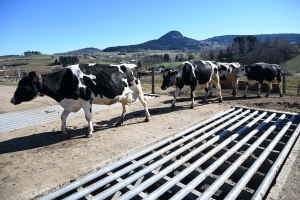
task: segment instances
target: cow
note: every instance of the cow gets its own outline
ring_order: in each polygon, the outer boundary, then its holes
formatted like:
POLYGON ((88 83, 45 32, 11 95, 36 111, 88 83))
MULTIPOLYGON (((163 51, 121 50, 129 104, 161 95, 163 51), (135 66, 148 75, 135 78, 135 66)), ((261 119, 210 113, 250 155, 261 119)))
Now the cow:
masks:
POLYGON ((41 95, 46 95, 57 101, 64 109, 61 115, 61 119, 62 123, 61 127, 61 131, 69 136, 70 136, 66 126, 66 119, 70 112, 76 112, 82 108, 83 108, 88 125, 88 132, 85 137, 90 137, 93 135, 92 116, 92 103, 99 104, 110 105, 119 102, 121 103, 123 108, 121 116, 115 126, 120 126, 123 122, 128 106, 138 98, 143 106, 146 114, 146 122, 150 121, 150 116, 146 100, 143 93, 140 80, 140 70, 134 65, 114 65, 92 64, 79 64, 66 67, 58 71, 49 74, 39 75, 33 71, 19 81, 17 88, 10 102, 15 105, 19 104, 23 102, 30 101, 41 95))
POLYGON ((255 63, 251 65, 241 65, 238 72, 237 76, 239 77, 243 76, 247 76, 247 80, 246 87, 243 97, 246 98, 249 85, 253 85, 258 82, 258 92, 257 96, 259 99, 261 91, 261 86, 264 80, 268 83, 269 89, 265 97, 268 97, 270 92, 272 89, 272 82, 276 80, 277 80, 279 88, 279 93, 281 98, 283 96, 282 92, 281 75, 281 68, 279 65, 275 64, 271 64, 260 62, 262 63, 255 63))
MULTIPOLYGON (((236 96, 238 87, 238 83, 239 79, 237 76, 237 74, 239 70, 240 64, 236 62, 231 63, 215 62, 214 62, 218 67, 218 72, 220 81, 229 81, 231 84, 233 89, 232 92, 232 96, 236 96)), ((210 88, 209 97, 213 96, 212 95, 212 89, 213 85, 211 83, 210 88)))
POLYGON ((169 86, 176 86, 174 94, 174 99, 172 103, 171 109, 173 110, 175 107, 176 99, 180 91, 184 90, 187 86, 191 88, 191 92, 190 94, 192 102, 190 108, 194 108, 194 92, 198 83, 200 85, 205 85, 205 91, 207 92, 204 98, 203 102, 206 102, 208 94, 209 85, 213 83, 216 87, 218 91, 219 97, 219 102, 222 102, 221 87, 219 82, 218 69, 216 65, 212 62, 208 61, 196 60, 189 60, 191 61, 186 61, 181 64, 178 68, 173 70, 167 69, 163 72, 163 82, 161 88, 162 90, 166 90, 169 86))

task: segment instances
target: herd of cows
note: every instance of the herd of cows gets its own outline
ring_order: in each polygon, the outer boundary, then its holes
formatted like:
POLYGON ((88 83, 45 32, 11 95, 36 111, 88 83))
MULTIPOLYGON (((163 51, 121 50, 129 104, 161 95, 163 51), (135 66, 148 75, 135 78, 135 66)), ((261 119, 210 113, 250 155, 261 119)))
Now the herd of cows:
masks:
MULTIPOLYGON (((102 104, 109 105, 120 102, 123 108, 121 116, 115 126, 120 126, 123 122, 127 110, 129 105, 139 99, 144 108, 146 117, 145 122, 151 121, 146 100, 141 86, 140 77, 140 69, 134 64, 111 65, 95 64, 81 64, 77 65, 72 65, 50 74, 38 75, 32 71, 21 79, 10 102, 15 105, 46 95, 58 102, 64 109, 61 115, 61 131, 69 136, 66 124, 66 119, 71 112, 76 112, 83 108, 88 125, 88 132, 85 137, 91 137, 93 133, 92 118, 92 104, 102 104)), ((197 85, 205 85, 206 94, 204 100, 205 102, 214 83, 218 93, 220 103, 222 100, 220 81, 231 81, 233 88, 232 96, 236 95, 239 77, 246 75, 248 80, 244 95, 246 98, 249 85, 259 82, 258 93, 258 98, 260 95, 260 88, 264 80, 268 82, 269 88, 269 92, 265 95, 268 96, 272 88, 272 82, 277 79, 280 90, 280 96, 282 96, 281 83, 281 70, 279 65, 263 63, 257 63, 247 66, 236 63, 221 63, 209 61, 193 60, 184 62, 176 68, 171 70, 167 69, 163 72, 163 83, 161 87, 164 90, 171 86, 176 86, 174 97, 171 108, 175 108, 176 99, 180 91, 187 87, 191 88, 191 95, 192 103, 190 108, 194 108, 194 92, 197 85)))

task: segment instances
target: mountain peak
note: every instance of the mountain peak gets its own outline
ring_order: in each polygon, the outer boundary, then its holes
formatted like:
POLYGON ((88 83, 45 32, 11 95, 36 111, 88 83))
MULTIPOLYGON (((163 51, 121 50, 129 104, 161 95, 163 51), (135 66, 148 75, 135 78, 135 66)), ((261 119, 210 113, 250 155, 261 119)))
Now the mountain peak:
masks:
POLYGON ((175 31, 171 31, 167 33, 158 39, 172 38, 175 39, 180 39, 184 37, 179 31, 173 30, 175 31))

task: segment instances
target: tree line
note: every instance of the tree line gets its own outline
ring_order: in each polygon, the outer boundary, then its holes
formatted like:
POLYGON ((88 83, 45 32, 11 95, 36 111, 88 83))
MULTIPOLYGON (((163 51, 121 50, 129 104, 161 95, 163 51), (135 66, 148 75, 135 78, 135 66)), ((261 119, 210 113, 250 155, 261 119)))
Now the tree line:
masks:
POLYGON ((280 37, 273 39, 262 39, 258 40, 255 36, 239 36, 233 39, 232 44, 228 46, 225 50, 220 49, 218 53, 212 50, 208 53, 207 57, 209 60, 213 60, 223 62, 243 62, 247 63, 264 62, 270 63, 279 64, 288 60, 294 57, 297 53, 297 47, 289 42, 284 38, 280 37))
POLYGON ((79 57, 77 56, 60 56, 58 61, 56 58, 53 64, 54 65, 63 65, 63 67, 65 67, 69 65, 78 64, 79 62, 79 57))
POLYGON ((37 51, 25 51, 24 54, 24 56, 28 56, 37 55, 41 55, 41 52, 37 51))

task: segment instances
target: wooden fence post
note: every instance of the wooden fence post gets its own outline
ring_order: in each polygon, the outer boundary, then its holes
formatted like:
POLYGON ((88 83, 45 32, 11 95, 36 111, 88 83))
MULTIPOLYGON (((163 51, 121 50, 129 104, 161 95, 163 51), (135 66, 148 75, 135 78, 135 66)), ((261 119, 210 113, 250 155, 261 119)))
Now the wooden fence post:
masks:
POLYGON ((286 92, 286 75, 284 74, 282 74, 282 89, 284 95, 286 92))
POLYGON ((152 94, 155 94, 155 90, 154 92, 155 88, 154 90, 155 86, 155 79, 154 81, 155 77, 155 71, 153 66, 152 69, 152 94))

